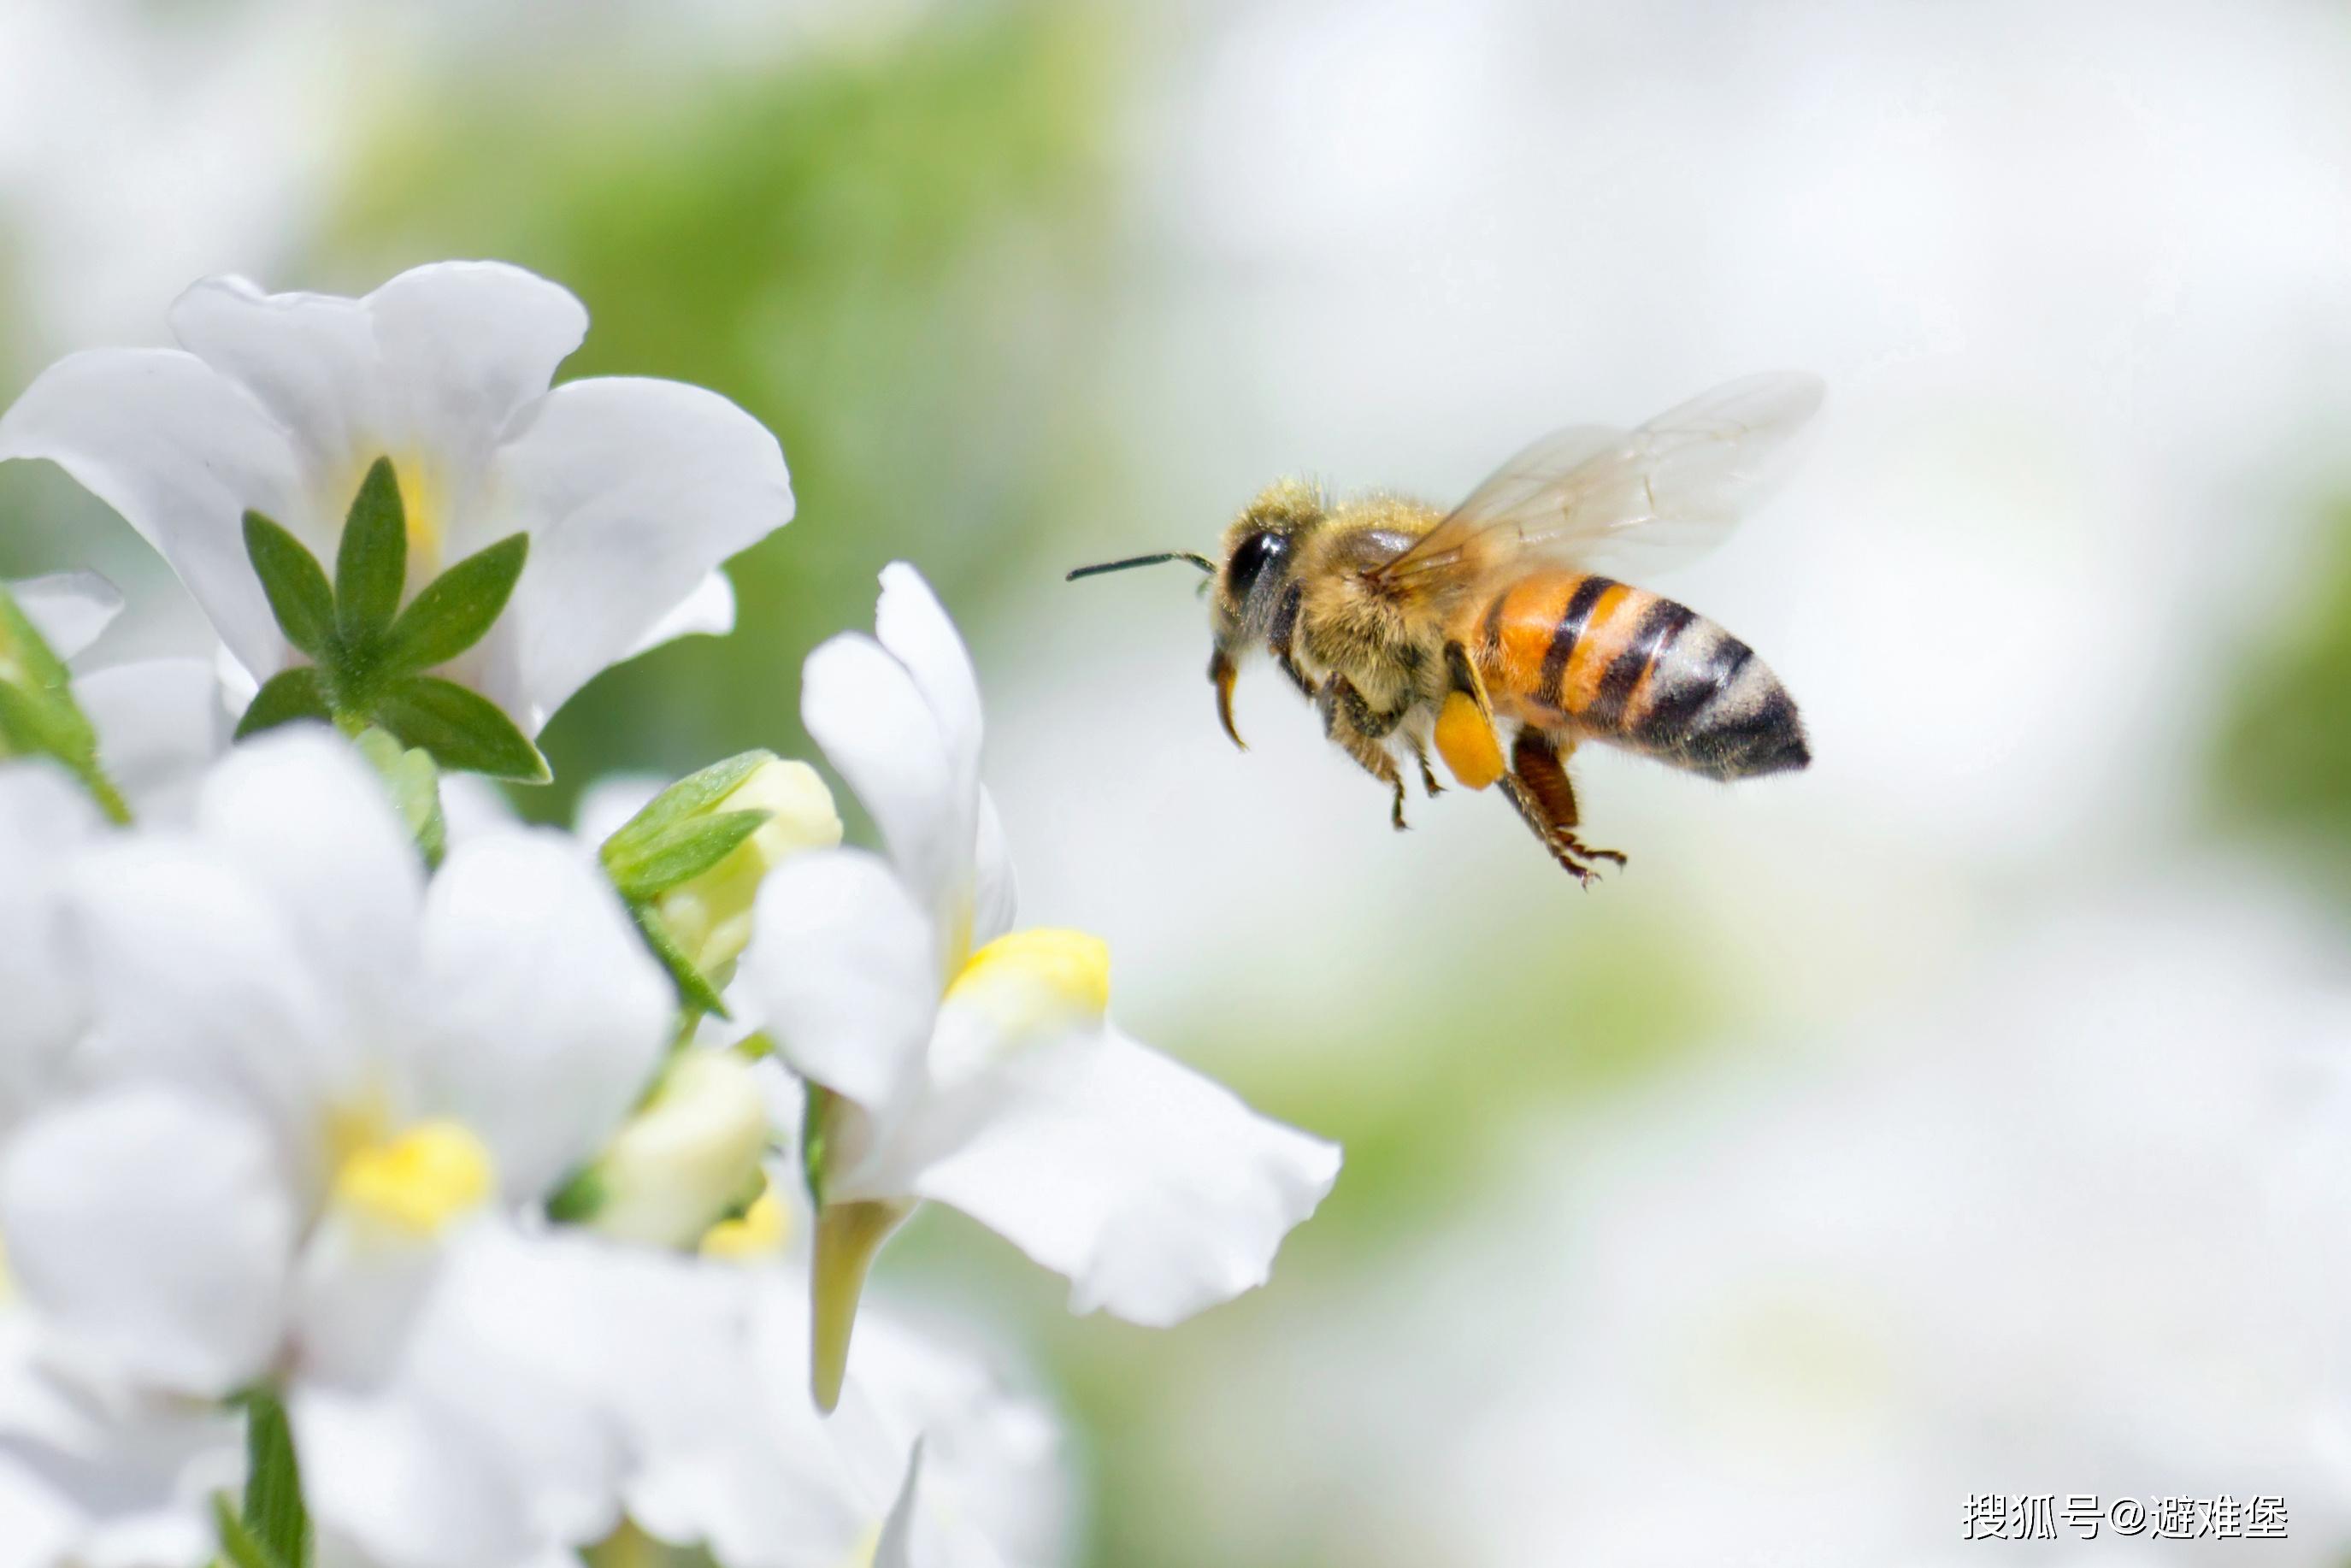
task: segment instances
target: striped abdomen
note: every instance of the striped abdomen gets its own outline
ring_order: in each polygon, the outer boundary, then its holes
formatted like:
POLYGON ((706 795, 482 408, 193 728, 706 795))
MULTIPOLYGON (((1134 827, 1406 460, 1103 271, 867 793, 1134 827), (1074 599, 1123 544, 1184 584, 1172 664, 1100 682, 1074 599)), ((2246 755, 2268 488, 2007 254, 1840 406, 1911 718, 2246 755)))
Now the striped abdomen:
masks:
POLYGON ((1474 609, 1475 620, 1461 628, 1499 714, 1525 723, 1622 745, 1707 777, 1725 779, 1804 768, 1810 758, 1795 706, 1781 684, 1749 646, 1674 601, 1595 575, 1546 570, 1521 578, 1474 609))

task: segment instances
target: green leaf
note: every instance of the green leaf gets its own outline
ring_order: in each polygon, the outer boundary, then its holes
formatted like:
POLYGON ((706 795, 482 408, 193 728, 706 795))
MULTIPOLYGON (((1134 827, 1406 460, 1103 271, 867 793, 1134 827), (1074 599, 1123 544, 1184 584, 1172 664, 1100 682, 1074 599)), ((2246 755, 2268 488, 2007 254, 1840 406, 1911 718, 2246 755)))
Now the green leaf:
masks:
POLYGON ((314 659, 323 659, 334 630, 334 596, 323 569, 306 546, 287 529, 256 511, 244 513, 244 538, 246 553, 263 586, 275 618, 291 644, 314 659))
POLYGON ((627 906, 647 945, 669 974, 684 1006, 722 1019, 730 1017, 718 992, 684 955, 650 903, 628 900, 627 906))
POLYGON ((131 812, 99 763, 97 734, 72 694, 69 671, 8 593, 0 588, 0 758, 15 755, 44 755, 61 762, 92 795, 111 821, 128 823, 131 812))
POLYGON ((302 664, 278 673, 260 687, 237 726, 234 737, 240 740, 263 731, 301 719, 327 720, 330 717, 318 667, 302 664))
POLYGON ((475 645, 488 632, 507 604, 528 558, 529 536, 517 532, 455 564, 418 593, 391 629, 382 659, 391 673, 403 674, 441 665, 475 645))
POLYGON ((545 783, 551 776, 542 755, 498 707, 472 690, 443 678, 412 674, 392 683, 376 706, 372 718, 409 746, 421 747, 444 768, 533 783, 545 783))
POLYGON ((407 542, 406 517, 393 467, 389 457, 380 457, 370 466, 347 515, 339 548, 334 589, 338 623, 344 642, 355 647, 371 640, 389 627, 398 608, 406 571, 407 542))
POLYGON ((605 864, 615 885, 627 899, 650 899, 716 866, 768 821, 773 813, 761 810, 744 810, 690 819, 676 824, 623 856, 605 855, 605 864))
POLYGON ((310 1526, 301 1493, 299 1469, 285 1409, 274 1394, 261 1390, 246 1397, 247 1471, 242 1523, 270 1559, 289 1568, 305 1568, 310 1557, 310 1526))
POLYGON ((717 803, 743 783, 758 768, 776 759, 773 752, 756 748, 710 765, 674 783, 661 792, 605 841, 601 852, 608 868, 623 859, 642 858, 648 845, 679 823, 717 803))
POLYGON ((279 1563, 243 1523, 226 1493, 214 1493, 213 1500, 216 1530, 225 1560, 235 1568, 295 1568, 291 1565, 279 1563))

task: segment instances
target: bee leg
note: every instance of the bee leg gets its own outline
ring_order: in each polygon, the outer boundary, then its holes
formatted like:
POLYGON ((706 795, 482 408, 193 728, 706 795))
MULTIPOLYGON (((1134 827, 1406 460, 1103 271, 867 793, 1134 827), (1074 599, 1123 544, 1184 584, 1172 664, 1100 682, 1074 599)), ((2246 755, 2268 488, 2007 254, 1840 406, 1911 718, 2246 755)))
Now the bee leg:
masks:
POLYGON ((1504 794, 1518 810, 1522 820, 1558 864, 1585 886, 1589 885, 1594 874, 1593 868, 1575 858, 1574 854, 1553 835, 1543 810, 1521 779, 1514 774, 1505 774, 1498 782, 1504 794))
POLYGON ((1431 799, 1443 792, 1444 789, 1433 771, 1426 747, 1418 736, 1406 732, 1406 738, 1414 755, 1426 796, 1431 799))
POLYGON ((1626 857, 1615 851, 1596 849, 1584 844, 1573 832, 1581 818, 1562 752, 1549 736, 1532 728, 1520 730, 1512 751, 1512 776, 1542 821, 1545 841, 1583 861, 1607 861, 1622 866, 1626 857))
POLYGON ((1327 737, 1347 752, 1361 766, 1392 790, 1391 821, 1397 831, 1408 827, 1403 811, 1406 794, 1403 776, 1384 742, 1402 720, 1403 711, 1388 716, 1375 712, 1344 675, 1334 675, 1323 685, 1317 697, 1327 737))

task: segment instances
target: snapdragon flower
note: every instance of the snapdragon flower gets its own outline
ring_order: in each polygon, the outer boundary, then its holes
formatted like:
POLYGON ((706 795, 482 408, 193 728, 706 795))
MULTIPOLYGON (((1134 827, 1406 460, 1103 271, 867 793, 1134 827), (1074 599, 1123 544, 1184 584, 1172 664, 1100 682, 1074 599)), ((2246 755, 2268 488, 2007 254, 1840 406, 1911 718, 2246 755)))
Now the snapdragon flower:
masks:
POLYGON ((922 1198, 964 1210, 1071 1281, 1071 1306, 1164 1327, 1263 1282, 1283 1235, 1310 1214, 1337 1176, 1337 1147, 1259 1116, 1227 1090, 1126 1035, 1110 1020, 1108 948, 1084 933, 1013 928, 1014 876, 995 810, 979 778, 982 716, 975 671, 955 626, 918 573, 902 562, 883 571, 875 637, 845 633, 817 649, 805 668, 801 713, 808 728, 880 825, 890 857, 839 848, 799 854, 767 879, 738 981, 789 1065, 813 1085, 803 1158, 820 1203, 812 1270, 815 1397, 826 1408, 838 1398, 862 1282, 879 1247, 922 1198))
POLYGON ((244 672, 258 684, 309 660, 264 583, 250 548, 247 513, 277 525, 316 562, 337 563, 353 502, 378 460, 386 461, 403 528, 402 580, 371 589, 387 607, 408 602, 446 570, 519 534, 528 557, 486 635, 419 668, 488 700, 528 737, 595 673, 669 636, 732 625, 733 598, 717 563, 789 519, 793 497, 776 440, 732 402, 708 391, 662 380, 596 377, 549 388, 557 365, 582 341, 588 319, 578 299, 559 286, 504 263, 447 262, 405 271, 361 299, 308 293, 266 294, 240 277, 214 277, 190 287, 169 312, 181 349, 99 349, 73 353, 47 370, 0 419, 0 459, 49 457, 118 511, 172 563, 244 672))
POLYGON ((670 989, 593 869, 554 836, 513 829, 460 844, 431 882, 371 772, 331 733, 303 730, 242 747, 204 782, 193 831, 126 834, 78 854, 66 874, 67 931, 89 967, 89 1025, 71 1059, 82 1092, 45 1104, 0 1155, 0 1234, 46 1365, 115 1400, 185 1410, 256 1385, 281 1389, 318 1529, 380 1564, 500 1563, 600 1535, 614 1519, 624 1449, 580 1368, 514 1317, 578 1317, 578 1283, 511 1225, 609 1137, 658 1064, 672 1014, 670 989))
POLYGON ((986 1354, 886 1307, 869 1308, 858 1364, 831 1419, 820 1418, 805 1396, 810 1376, 809 1210, 793 1177, 779 1169, 747 1213, 705 1237, 701 1268, 658 1267, 643 1256, 624 1311, 679 1327, 627 1357, 626 1422, 643 1457, 626 1490, 629 1516, 657 1540, 704 1546, 729 1568, 1046 1568, 1063 1560, 1069 1508, 1058 1428, 1045 1407, 1010 1391, 986 1354))

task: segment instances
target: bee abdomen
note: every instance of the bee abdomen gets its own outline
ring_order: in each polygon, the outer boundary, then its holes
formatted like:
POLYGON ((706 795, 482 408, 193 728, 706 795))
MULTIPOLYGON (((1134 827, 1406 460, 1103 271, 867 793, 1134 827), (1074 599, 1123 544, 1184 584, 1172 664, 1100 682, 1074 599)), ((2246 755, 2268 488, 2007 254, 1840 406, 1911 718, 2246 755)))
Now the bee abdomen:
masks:
POLYGON ((1748 645, 1714 623, 1669 601, 1660 601, 1646 631, 1656 630, 1657 646, 1645 634, 1624 657, 1647 650, 1643 669, 1634 673, 1624 706, 1608 715, 1624 742, 1702 776, 1728 779, 1803 768, 1811 759, 1797 706, 1779 681, 1748 645))
POLYGON ((1794 702, 1750 648, 1719 626, 1673 601, 1593 574, 1539 573, 1520 580, 1490 601, 1481 620, 1479 653, 1489 681, 1509 695, 1520 717, 1541 725, 1562 724, 1583 734, 1642 751, 1683 768, 1722 779, 1800 768, 1810 759, 1794 702))

